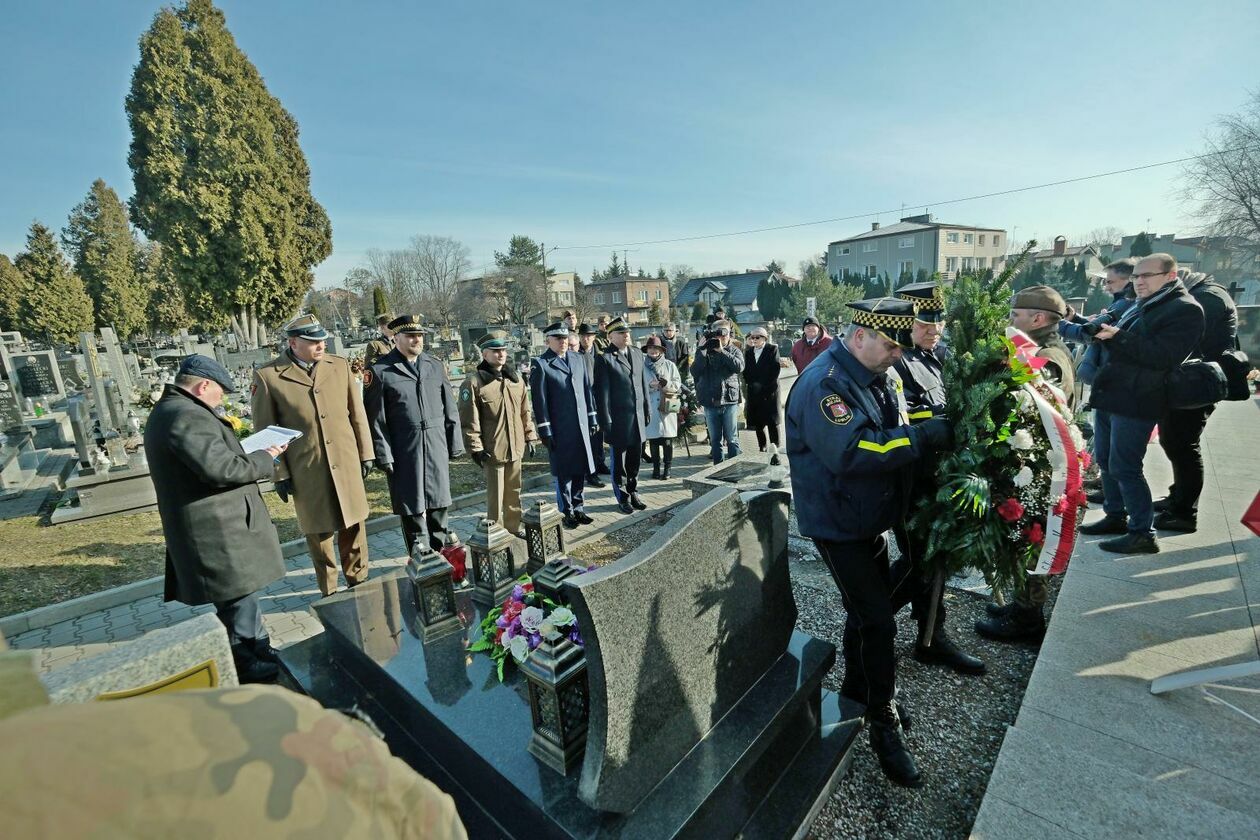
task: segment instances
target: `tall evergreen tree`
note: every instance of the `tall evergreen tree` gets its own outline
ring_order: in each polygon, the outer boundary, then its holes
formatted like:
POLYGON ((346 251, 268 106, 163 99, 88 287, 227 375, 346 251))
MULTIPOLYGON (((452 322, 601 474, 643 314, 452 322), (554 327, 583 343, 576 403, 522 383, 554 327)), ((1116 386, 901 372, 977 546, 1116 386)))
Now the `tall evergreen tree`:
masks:
POLYGON ((614 278, 622 275, 628 273, 628 268, 624 268, 620 262, 617 252, 613 251, 611 256, 611 260, 609 268, 605 273, 605 278, 614 278))
POLYGON ((372 290, 374 315, 378 317, 389 312, 388 306, 383 288, 379 285, 375 285, 372 290))
POLYGON ((22 311, 23 303, 31 293, 31 286, 25 275, 14 265, 6 255, 0 254, 0 330, 22 330, 22 311))
POLYGON ((130 203, 133 221, 151 240, 161 244, 174 275, 183 286, 192 315, 209 326, 230 324, 246 347, 265 339, 264 322, 286 318, 297 309, 313 280, 311 269, 331 253, 331 226, 324 210, 311 194, 309 166, 299 146, 297 122, 268 91, 258 71, 241 50, 226 27, 224 15, 208 0, 187 0, 183 7, 160 10, 140 41, 140 60, 133 73, 126 109, 132 133, 129 161, 136 189, 130 203))
POLYGON ((146 310, 149 302, 148 291, 138 280, 137 244, 128 222, 125 208, 115 191, 99 178, 92 185, 86 199, 73 209, 62 235, 62 240, 73 262, 75 273, 83 280, 86 290, 93 301, 99 326, 113 326, 120 337, 126 339, 146 325, 146 310))
POLYGON ((177 333, 180 329, 192 326, 194 322, 187 310, 183 289, 172 275, 169 263, 164 259, 161 247, 155 243, 148 243, 138 248, 137 269, 137 279, 148 300, 145 324, 150 335, 177 333))
POLYGON ((1136 236, 1130 247, 1129 254, 1130 257, 1142 257, 1149 256, 1153 251, 1153 247, 1147 234, 1144 230, 1136 236))
POLYGON ((25 277, 30 289, 29 294, 22 300, 19 312, 19 329, 28 336, 38 337, 50 342, 74 342, 79 332, 93 330, 93 315, 92 304, 81 279, 76 275, 47 227, 35 221, 31 227, 27 240, 27 250, 18 256, 15 265, 25 277))

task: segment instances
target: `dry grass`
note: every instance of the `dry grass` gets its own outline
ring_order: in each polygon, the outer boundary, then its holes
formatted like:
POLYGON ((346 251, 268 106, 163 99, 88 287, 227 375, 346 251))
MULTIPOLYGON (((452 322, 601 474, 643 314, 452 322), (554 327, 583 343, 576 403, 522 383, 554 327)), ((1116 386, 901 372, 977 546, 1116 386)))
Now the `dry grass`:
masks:
MULTIPOLYGON (((8 615, 163 574, 165 552, 159 516, 156 511, 49 526, 48 518, 55 496, 38 515, 0 521, 0 615, 8 615)), ((263 495, 282 542, 302 536, 292 504, 283 504, 273 492, 263 495)), ((451 464, 452 493, 456 496, 485 488, 481 471, 466 457, 451 464)), ((366 483, 372 518, 391 512, 384 474, 373 472, 366 483)), ((545 452, 526 462, 523 470, 527 476, 547 469, 545 452)))

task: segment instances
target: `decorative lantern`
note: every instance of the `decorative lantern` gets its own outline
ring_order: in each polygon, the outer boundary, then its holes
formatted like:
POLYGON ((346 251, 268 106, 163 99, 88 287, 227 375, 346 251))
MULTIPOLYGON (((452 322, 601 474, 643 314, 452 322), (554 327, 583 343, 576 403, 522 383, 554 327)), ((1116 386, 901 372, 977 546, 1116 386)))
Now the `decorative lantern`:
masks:
POLYGON ((427 547, 417 544, 407 565, 407 573, 412 582, 416 601, 422 639, 426 642, 459 630, 463 627, 457 614, 452 577, 452 567, 441 555, 427 547))
POLYGON ((493 520, 483 518, 466 544, 470 551, 475 582, 472 598, 478 604, 488 607, 503 601, 512 590, 517 576, 510 545, 513 536, 493 520))
POLYGON ((528 574, 532 575, 539 570, 549 561, 563 555, 565 548, 564 532, 562 527, 563 517, 556 507, 542 500, 538 500, 534 505, 524 512, 522 519, 525 533, 528 555, 526 570, 528 574))
POLYGON ((562 775, 566 775, 580 760, 585 750, 589 712, 587 676, 584 650, 562 635, 554 642, 543 640, 519 668, 527 681, 533 728, 533 733, 527 750, 543 763, 562 775))
POLYGON ((580 574, 582 570, 568 562, 566 558, 558 557, 551 560, 544 566, 532 575, 535 591, 557 603, 567 605, 567 598, 562 591, 561 585, 565 579, 580 574))

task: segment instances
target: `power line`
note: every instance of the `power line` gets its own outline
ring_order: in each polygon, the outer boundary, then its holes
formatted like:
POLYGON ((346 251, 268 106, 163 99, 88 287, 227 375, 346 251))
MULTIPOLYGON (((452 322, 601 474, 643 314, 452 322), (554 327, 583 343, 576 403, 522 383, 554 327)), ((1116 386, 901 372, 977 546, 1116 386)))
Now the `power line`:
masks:
MULTIPOLYGON (((970 196, 939 201, 913 203, 911 207, 937 207, 1043 189, 1141 171, 1202 159, 1213 156, 1248 150, 1260 150, 1260 146, 1242 146, 1233 149, 1229 149, 1110 171, 970 196)), ((621 249, 639 246, 667 244, 747 235, 862 219, 885 214, 902 212, 907 205, 903 204, 900 208, 871 211, 839 217, 735 231, 642 241, 576 246, 553 246, 550 250, 621 249)))

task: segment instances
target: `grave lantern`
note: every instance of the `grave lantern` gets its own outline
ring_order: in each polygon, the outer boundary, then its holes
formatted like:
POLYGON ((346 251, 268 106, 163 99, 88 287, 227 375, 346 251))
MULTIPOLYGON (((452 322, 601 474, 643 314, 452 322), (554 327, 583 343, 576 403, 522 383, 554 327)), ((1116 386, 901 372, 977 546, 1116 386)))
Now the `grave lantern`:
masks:
POLYGON ((517 577, 510 545, 512 538, 510 534, 493 520, 483 518, 466 544, 471 556, 474 579, 473 601, 487 607, 502 602, 512 590, 517 577))
POLYGON ((567 605, 567 598, 562 591, 562 584, 565 579, 580 574, 582 570, 568 562, 565 557, 558 557, 549 561, 540 569, 532 575, 535 591, 554 602, 567 605))
POLYGON ((412 582, 420 626, 421 637, 425 642, 461 629, 462 626, 457 613, 452 577, 452 567, 443 556, 418 542, 407 564, 407 573, 412 582))
POLYGON ((527 681, 533 729, 528 751, 543 763, 562 775, 567 775, 572 768, 579 763, 585 750, 589 709, 586 662, 584 650, 562 635, 554 642, 544 639, 519 668, 527 681))
POLYGON ((528 553, 526 572, 532 575, 551 560, 564 554, 565 546, 564 532, 562 527, 563 517, 556 506, 539 499, 533 506, 526 510, 522 517, 528 553))

